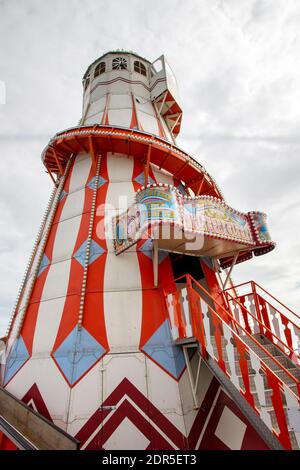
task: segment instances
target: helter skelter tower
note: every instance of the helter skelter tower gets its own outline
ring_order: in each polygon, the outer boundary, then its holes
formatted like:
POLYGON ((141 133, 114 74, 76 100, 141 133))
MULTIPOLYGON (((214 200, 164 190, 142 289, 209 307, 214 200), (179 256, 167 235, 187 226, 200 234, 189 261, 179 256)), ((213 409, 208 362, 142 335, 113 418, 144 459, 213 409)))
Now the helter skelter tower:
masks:
POLYGON ((83 79, 84 92, 82 117, 79 125, 56 134, 42 153, 42 160, 55 185, 34 248, 11 320, 2 359, 0 410, 0 448, 69 448, 73 445, 86 449, 229 449, 299 448, 299 318, 253 281, 236 287, 231 284, 230 273, 235 264, 270 251, 274 246, 267 229, 264 214, 257 212, 241 213, 228 206, 215 182, 200 163, 176 145, 182 116, 175 78, 163 55, 154 64, 131 52, 108 52, 90 65, 83 79))

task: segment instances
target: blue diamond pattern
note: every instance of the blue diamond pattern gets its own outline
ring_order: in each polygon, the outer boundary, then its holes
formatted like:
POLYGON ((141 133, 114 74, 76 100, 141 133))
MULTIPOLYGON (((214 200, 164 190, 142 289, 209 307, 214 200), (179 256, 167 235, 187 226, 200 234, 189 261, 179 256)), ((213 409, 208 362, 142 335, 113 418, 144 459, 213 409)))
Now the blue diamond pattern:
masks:
POLYGON ((40 265, 38 273, 38 276, 45 270, 48 265, 49 267, 50 262, 49 258, 44 254, 43 255, 40 265))
MULTIPOLYGON (((90 252, 89 265, 102 255, 105 251, 100 245, 93 240, 91 240, 90 252)), ((77 251, 74 255, 74 258, 84 267, 85 256, 86 252, 87 242, 86 240, 77 251)))
POLYGON ((67 337, 53 355, 59 366, 70 384, 72 385, 80 379, 99 359, 106 351, 85 328, 78 329, 76 326, 67 337))
MULTIPOLYGON (((152 260, 152 254, 153 240, 150 238, 148 238, 145 242, 139 249, 141 252, 152 260)), ((168 252, 164 250, 159 250, 158 255, 158 262, 159 264, 168 256, 168 252)))
POLYGON ((148 238, 139 249, 141 252, 152 260, 152 254, 153 240, 150 238, 148 238))
MULTIPOLYGON (((144 172, 142 172, 133 180, 135 181, 142 185, 143 187, 145 184, 145 179, 144 172)), ((148 184, 152 184, 156 182, 149 176, 148 177, 148 184)))
POLYGON ((4 379, 4 384, 6 384, 24 364, 27 360, 29 358, 29 354, 24 342, 24 341, 21 335, 15 342, 9 355, 6 363, 4 379))
POLYGON ((186 195, 186 191, 184 187, 180 182, 179 184, 176 188, 182 195, 186 195))
MULTIPOLYGON (((107 183, 107 180, 100 176, 99 176, 98 180, 98 184, 97 189, 101 187, 103 184, 107 183)), ((90 182, 86 185, 92 189, 95 189, 96 177, 94 177, 89 181, 90 182)))
POLYGON ((168 320, 165 320, 163 324, 159 327, 144 346, 142 350, 157 363, 174 377, 178 379, 185 367, 185 362, 183 353, 180 347, 174 345, 168 320))

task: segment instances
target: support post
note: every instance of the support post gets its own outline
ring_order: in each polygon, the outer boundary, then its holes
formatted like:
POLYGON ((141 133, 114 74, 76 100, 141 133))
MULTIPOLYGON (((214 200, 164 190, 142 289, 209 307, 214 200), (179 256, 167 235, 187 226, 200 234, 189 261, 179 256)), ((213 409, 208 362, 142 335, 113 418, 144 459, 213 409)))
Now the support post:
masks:
POLYGON ((178 122, 182 115, 182 113, 179 113, 177 118, 174 123, 171 129, 171 133, 173 133, 173 131, 178 123, 178 122))
POLYGON ((159 112, 160 115, 162 110, 162 109, 167 97, 168 91, 166 91, 164 95, 163 99, 161 103, 161 105, 158 112, 159 112))
POLYGON ((205 178, 205 174, 204 174, 200 183, 199 187, 197 191, 196 196, 199 196, 201 192, 204 182, 205 178))
POLYGON ((90 135, 88 138, 89 150, 92 160, 93 167, 95 168, 96 166, 96 158, 95 154, 94 147, 93 143, 92 138, 90 135))
POLYGON ((228 272, 225 280, 223 285, 223 289, 224 291, 227 284, 229 279, 234 266, 235 266, 237 259, 239 255, 239 252, 236 252, 233 259, 232 263, 228 272))
POLYGON ((158 241, 159 240, 155 239, 153 241, 153 268, 154 282, 154 286, 157 287, 158 287, 158 241))
POLYGON ((196 380, 194 380, 193 374, 189 357, 187 350, 187 349, 192 346, 188 345, 183 345, 182 347, 186 365, 187 366, 188 376, 191 388, 194 404, 195 408, 199 408, 199 406, 197 396, 197 390, 199 381, 201 364, 202 360, 201 356, 199 352, 197 353, 199 358, 197 367, 196 380))
POLYGON ((48 173, 50 176, 55 186, 56 186, 56 182, 53 176, 51 171, 47 165, 46 166, 48 173))
POLYGON ((144 172, 145 188, 148 184, 149 176, 149 168, 151 156, 151 152, 152 148, 151 143, 148 148, 147 156, 146 161, 146 163, 144 168, 144 172))
POLYGON ((60 174, 61 177, 63 174, 63 169, 60 162, 57 154, 55 149, 52 146, 52 149, 53 155, 59 170, 60 174))

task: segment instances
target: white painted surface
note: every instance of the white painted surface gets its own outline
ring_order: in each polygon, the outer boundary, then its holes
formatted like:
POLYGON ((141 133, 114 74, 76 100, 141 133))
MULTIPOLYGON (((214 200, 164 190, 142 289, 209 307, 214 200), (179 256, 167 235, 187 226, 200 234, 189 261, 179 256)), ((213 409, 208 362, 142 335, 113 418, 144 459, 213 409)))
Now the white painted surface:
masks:
MULTIPOLYGON (((109 291, 105 290, 104 295, 104 305, 105 321, 108 341, 111 352, 120 352, 135 351, 138 349, 140 338, 141 325, 142 307, 142 294, 141 290, 128 291, 109 291)), ((128 373, 127 369, 123 371, 124 377, 128 373)), ((105 274, 105 279, 107 279, 107 274, 105 274)))
MULTIPOLYGON (((90 96, 90 102, 92 103, 98 101, 105 96, 108 91, 108 87, 105 85, 99 85, 93 90, 90 96)), ((96 86, 96 82, 95 85, 93 83, 93 87, 96 86)))
POLYGON ((242 446, 243 441, 247 426, 226 406, 225 406, 216 429, 215 434, 224 444, 232 450, 240 450, 242 446))
MULTIPOLYGON (((52 264, 66 259, 71 258, 77 238, 79 228, 81 223, 82 215, 74 216, 61 222, 59 222, 55 239, 54 248, 52 258, 52 264)), ((83 201, 81 201, 82 205, 83 207, 83 201)))
MULTIPOLYGON (((69 281, 71 259, 50 265, 46 281, 44 287, 39 308, 34 336, 33 347, 33 354, 43 351, 51 351, 55 340, 61 319, 62 314, 69 281)), ((53 260, 58 259, 63 256, 71 256, 73 252, 80 225, 81 218, 80 216, 58 223, 57 231, 53 248, 53 260)), ((90 156, 82 152, 76 159, 72 171, 69 188, 71 193, 79 190, 76 210, 81 213, 83 209, 84 199, 84 193, 80 189, 85 186, 90 171, 91 161, 90 156)), ((72 200, 68 194, 61 216, 61 220, 65 218, 65 213, 69 213, 72 200)))
POLYGON ((144 97, 139 96, 135 96, 136 100, 136 108, 138 112, 141 112, 146 113, 153 117, 155 117, 156 116, 154 107, 151 101, 149 100, 145 100, 144 97))
POLYGON ((148 398, 166 417, 183 435, 186 435, 185 423, 184 422, 181 398, 177 381, 172 378, 155 363, 146 356, 147 374, 147 380, 149 393, 148 398))
POLYGON ((112 393, 125 377, 130 382, 145 396, 147 396, 147 387, 145 373, 145 355, 140 352, 133 354, 109 354, 103 357, 103 401, 112 393))
MULTIPOLYGON (((42 308, 43 303, 50 300, 50 301, 58 299, 65 297, 68 286, 70 273, 71 259, 65 261, 59 262, 52 265, 48 273, 42 295, 40 308, 42 308)), ((49 324, 53 323, 53 319, 52 312, 49 312, 50 317, 48 318, 49 324)), ((36 327, 40 326, 39 325, 39 321, 38 319, 36 327)), ((43 321, 46 321, 45 317, 43 321)))
MULTIPOLYGON (((179 387, 182 403, 185 423, 187 435, 189 434, 197 414, 198 410, 194 410, 194 403, 187 371, 186 369, 181 378, 179 383, 179 387)), ((202 404, 207 392, 213 378, 213 375, 203 361, 201 364, 200 373, 197 391, 196 392, 198 404, 200 408, 202 404)), ((192 369, 194 378, 196 378, 196 370, 198 363, 197 354, 195 354, 191 362, 192 369)))
MULTIPOLYGON (((118 80, 108 85, 108 90, 111 95, 118 94, 123 94, 130 93, 132 88, 131 84, 124 81, 118 80)), ((114 74, 114 78, 121 75, 119 71, 114 74)))
POLYGON ((153 164, 152 166, 152 170, 156 179, 157 183, 162 183, 174 185, 174 180, 172 175, 164 171, 160 170, 156 167, 153 164))
POLYGON ((148 446, 150 442, 131 421, 127 418, 125 418, 120 425, 114 432, 106 442, 104 446, 105 450, 117 450, 122 448, 122 450, 145 450, 148 446), (120 443, 122 444, 120 448, 120 443))
POLYGON ((125 289, 129 291, 141 288, 141 279, 139 266, 137 263, 137 256, 135 250, 130 252, 125 252, 117 256, 116 256, 114 252, 108 253, 107 258, 106 265, 109 266, 109 271, 105 278, 105 290, 108 291, 122 290, 125 289))
MULTIPOLYGON (((113 153, 115 154, 109 152, 107 155, 107 163, 109 178, 110 183, 115 182, 125 181, 131 183, 133 168, 133 161, 132 157, 128 157, 125 155, 118 153, 113 153)), ((134 192, 133 187, 131 187, 131 192, 134 192)))
MULTIPOLYGON (((104 277, 104 309, 105 321, 109 345, 112 351, 122 351, 138 349, 140 335, 142 316, 142 299, 140 269, 136 252, 130 252, 127 257, 116 257, 114 253, 110 256, 110 262, 107 262, 104 277), (131 282, 131 286, 135 289, 128 294, 128 282, 131 282)), ((123 205, 130 204, 134 196, 134 189, 132 184, 133 162, 132 158, 118 154, 114 155, 108 153, 107 164, 109 182, 106 199, 106 203, 117 209, 120 203, 120 196, 123 196, 123 205)), ((105 216, 105 223, 110 231, 112 226, 112 218, 113 212, 111 209, 105 216)), ((109 250, 113 251, 113 246, 111 238, 107 242, 109 250)))
POLYGON ((6 388, 10 392, 15 396, 21 400, 35 382, 45 403, 55 423, 63 429, 66 429, 68 403, 69 395, 69 387, 51 357, 41 357, 43 356, 30 359, 11 380, 6 388))
POLYGON ((130 109, 121 109, 117 110, 116 109, 112 110, 108 110, 108 120, 110 125, 113 125, 126 127, 130 127, 130 125, 132 117, 132 110, 130 109))
POLYGON ((68 433, 75 436, 89 418, 94 414, 101 404, 102 400, 102 359, 71 389, 71 393, 68 423, 69 421, 68 429, 68 433))
POLYGON ((109 109, 111 110, 128 109, 132 109, 132 101, 131 94, 117 94, 111 96, 109 102, 109 109))
POLYGON ((146 113, 139 111, 138 114, 139 123, 141 124, 143 131, 147 132, 152 134, 159 135, 158 123, 156 117, 150 115, 146 113))
MULTIPOLYGON (((33 355, 42 352, 46 352, 50 353, 54 344, 61 319, 62 313, 64 307, 67 282, 65 282, 61 287, 60 298, 40 302, 40 303, 33 344, 33 355)), ((51 274, 50 281, 52 284, 59 281, 56 277, 56 270, 51 270, 51 274)), ((61 266, 59 264, 54 266, 61 266)), ((53 285, 51 287, 53 290, 53 285)))
POLYGON ((103 112, 99 113, 97 113, 85 119, 84 123, 85 125, 97 123, 97 124, 101 124, 103 115, 103 112))
POLYGON ((106 103, 106 96, 104 96, 90 104, 88 111, 87 116, 88 117, 97 113, 104 111, 106 103))

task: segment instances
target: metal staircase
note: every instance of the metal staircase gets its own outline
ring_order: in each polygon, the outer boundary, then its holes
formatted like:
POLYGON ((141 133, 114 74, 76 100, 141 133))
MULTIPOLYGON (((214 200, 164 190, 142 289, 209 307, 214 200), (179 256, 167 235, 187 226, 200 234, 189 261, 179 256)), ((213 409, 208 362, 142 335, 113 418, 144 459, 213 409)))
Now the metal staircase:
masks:
MULTIPOLYGON (((173 339, 185 349, 187 346, 198 348, 200 358, 207 364, 259 434, 272 449, 300 449, 300 374, 298 348, 299 328, 296 323, 296 314, 287 316, 272 305, 264 298, 256 299, 256 291, 243 296, 237 296, 235 288, 230 288, 234 295, 227 290, 224 294, 224 305, 220 304, 204 289, 202 285, 189 275, 184 275, 164 290, 173 339)), ((188 369, 188 355, 185 353, 188 369)), ((192 374, 189 370, 190 379, 192 374)))

